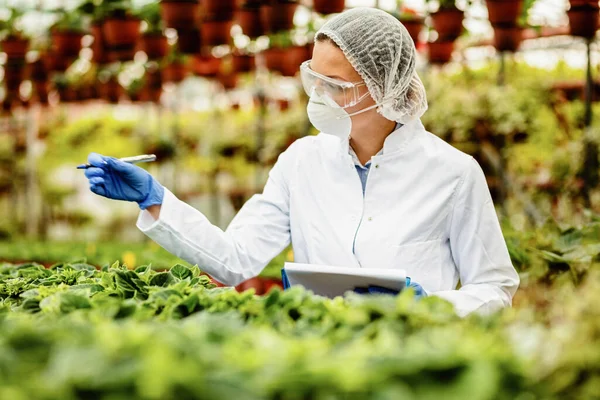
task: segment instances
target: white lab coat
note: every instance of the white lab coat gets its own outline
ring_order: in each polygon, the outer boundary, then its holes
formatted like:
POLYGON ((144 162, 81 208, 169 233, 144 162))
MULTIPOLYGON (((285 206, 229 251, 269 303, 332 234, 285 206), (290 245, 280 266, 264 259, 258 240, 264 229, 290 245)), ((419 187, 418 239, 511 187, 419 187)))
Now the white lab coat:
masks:
POLYGON ((452 302, 460 316, 475 311, 487 313, 510 305, 520 279, 512 265, 483 172, 475 160, 425 130, 420 121, 416 120, 399 128, 386 138, 382 154, 373 157, 364 197, 360 179, 349 151, 349 142, 323 133, 298 140, 282 153, 271 171, 263 193, 253 196, 243 207, 225 231, 211 224, 203 214, 166 191, 159 219, 155 221, 147 211, 141 212, 137 225, 140 230, 173 254, 201 268, 222 283, 234 285, 259 274, 269 261, 292 243, 296 262, 363 268, 401 268, 430 295, 436 295, 452 302), (461 289, 455 290, 460 279, 461 289))

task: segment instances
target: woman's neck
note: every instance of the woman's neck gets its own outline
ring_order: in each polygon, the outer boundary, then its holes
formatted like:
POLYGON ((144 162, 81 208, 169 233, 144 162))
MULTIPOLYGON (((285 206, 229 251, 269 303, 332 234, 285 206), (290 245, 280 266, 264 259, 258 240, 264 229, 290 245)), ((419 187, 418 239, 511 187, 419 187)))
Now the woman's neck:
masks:
POLYGON ((388 120, 376 114, 377 118, 353 118, 352 125, 352 131, 350 137, 350 143, 362 165, 364 165, 383 148, 385 140, 389 134, 395 130, 396 122, 388 120))

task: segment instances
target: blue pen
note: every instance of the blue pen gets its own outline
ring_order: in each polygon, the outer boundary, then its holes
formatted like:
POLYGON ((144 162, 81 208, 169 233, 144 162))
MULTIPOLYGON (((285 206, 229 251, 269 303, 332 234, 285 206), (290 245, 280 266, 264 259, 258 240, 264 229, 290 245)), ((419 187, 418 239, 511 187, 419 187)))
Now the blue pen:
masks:
MULTIPOLYGON (((120 161, 133 164, 145 162, 152 162, 156 160, 157 159, 156 155, 152 154, 150 155, 141 155, 129 157, 121 158, 119 159, 120 161)), ((78 166, 77 165, 77 169, 86 169, 92 167, 94 167, 90 164, 83 164, 78 166)))

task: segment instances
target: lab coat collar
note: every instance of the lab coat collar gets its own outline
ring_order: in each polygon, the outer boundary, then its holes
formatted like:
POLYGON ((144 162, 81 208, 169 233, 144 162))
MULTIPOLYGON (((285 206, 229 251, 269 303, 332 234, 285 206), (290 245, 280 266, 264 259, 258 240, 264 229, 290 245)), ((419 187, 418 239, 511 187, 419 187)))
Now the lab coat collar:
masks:
MULTIPOLYGON (((420 120, 421 119, 415 119, 399 127, 387 136, 384 142, 383 151, 382 155, 385 156, 396 153, 404 149, 424 128, 420 120)), ((349 154, 350 142, 350 136, 341 140, 341 147, 340 149, 343 155, 351 157, 349 154)))

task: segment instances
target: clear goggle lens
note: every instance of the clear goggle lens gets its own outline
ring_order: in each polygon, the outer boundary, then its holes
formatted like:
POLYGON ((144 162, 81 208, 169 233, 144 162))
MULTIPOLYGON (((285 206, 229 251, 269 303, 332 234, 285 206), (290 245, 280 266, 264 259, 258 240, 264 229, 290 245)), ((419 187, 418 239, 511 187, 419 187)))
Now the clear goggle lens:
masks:
POLYGON ((368 95, 368 91, 361 96, 359 92, 359 87, 366 84, 362 82, 353 83, 332 78, 322 75, 310 69, 310 59, 301 65, 300 70, 303 87, 307 95, 312 96, 314 92, 322 97, 331 100, 340 107, 345 108, 351 107, 357 104, 364 99, 368 95))

